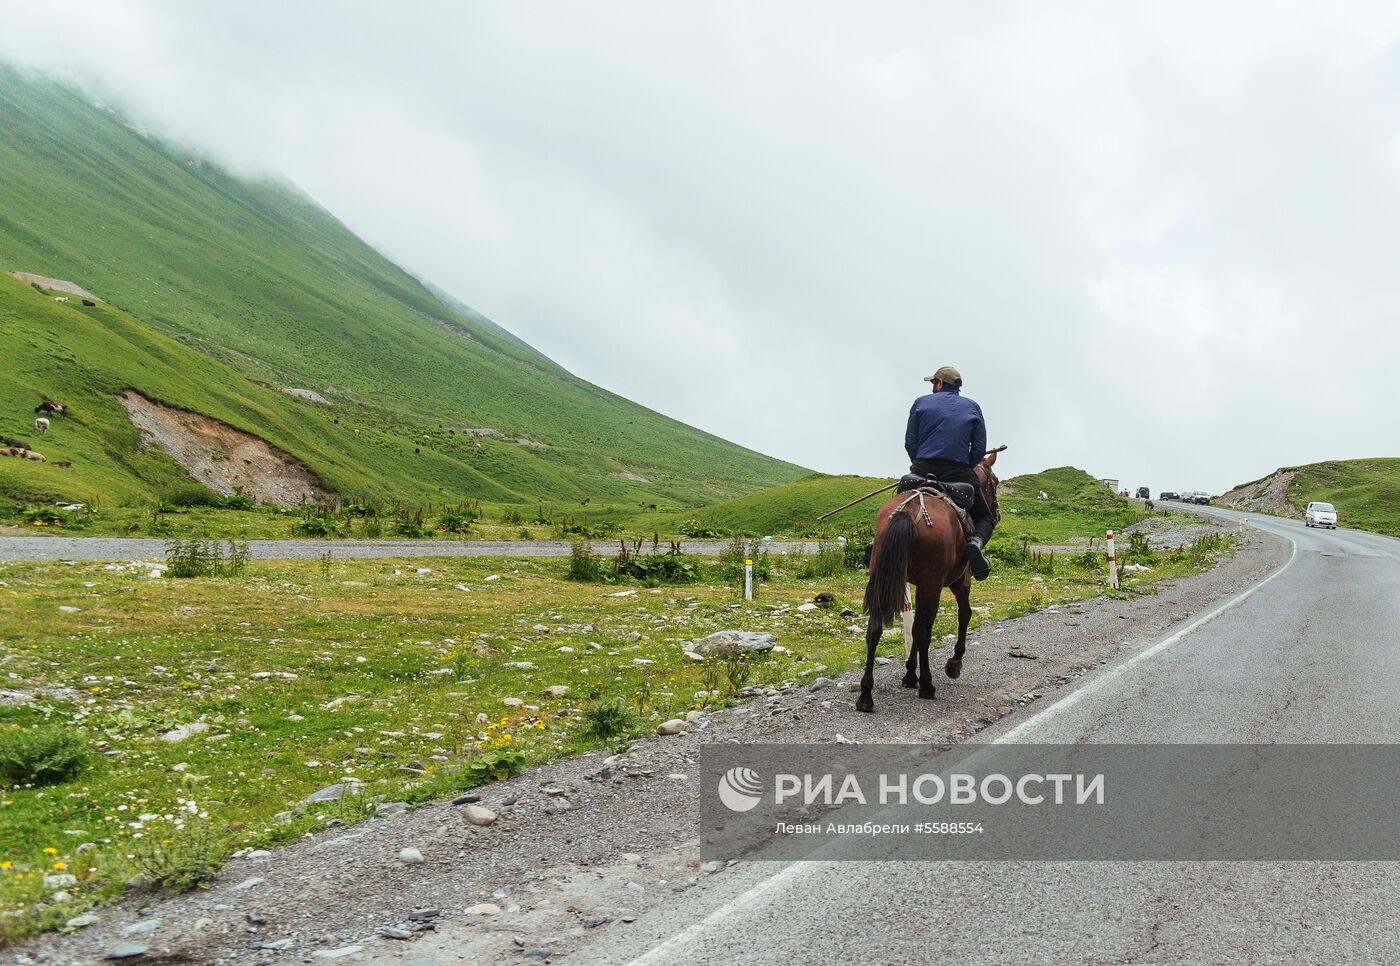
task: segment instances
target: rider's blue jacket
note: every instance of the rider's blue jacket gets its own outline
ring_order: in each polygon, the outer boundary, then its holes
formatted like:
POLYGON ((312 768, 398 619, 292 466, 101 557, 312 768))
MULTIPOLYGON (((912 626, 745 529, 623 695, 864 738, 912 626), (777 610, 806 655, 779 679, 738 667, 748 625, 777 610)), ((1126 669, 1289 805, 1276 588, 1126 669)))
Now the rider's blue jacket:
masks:
POLYGON ((911 407, 906 431, 905 448, 911 460, 949 460, 971 466, 981 461, 986 449, 986 430, 982 411, 975 401, 962 397, 959 390, 946 386, 940 391, 919 396, 911 407))

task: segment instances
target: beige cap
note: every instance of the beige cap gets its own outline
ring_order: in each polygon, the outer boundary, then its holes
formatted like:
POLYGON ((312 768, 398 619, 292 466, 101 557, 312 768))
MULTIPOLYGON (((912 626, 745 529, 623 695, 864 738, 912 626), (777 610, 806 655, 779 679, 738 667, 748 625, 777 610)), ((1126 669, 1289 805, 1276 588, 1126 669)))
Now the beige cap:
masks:
POLYGON ((924 381, 930 382, 941 381, 945 383, 956 387, 960 387, 962 383, 962 378, 959 372, 956 368, 949 366, 945 366, 940 368, 932 375, 924 377, 924 381))

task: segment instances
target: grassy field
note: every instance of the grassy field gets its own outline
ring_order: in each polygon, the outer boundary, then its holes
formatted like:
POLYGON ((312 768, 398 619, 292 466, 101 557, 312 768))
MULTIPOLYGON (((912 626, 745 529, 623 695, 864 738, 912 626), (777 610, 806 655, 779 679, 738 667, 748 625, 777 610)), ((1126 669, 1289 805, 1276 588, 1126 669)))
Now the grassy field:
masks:
MULTIPOLYGON (((894 481, 889 478, 816 475, 697 509, 623 516, 629 526, 640 531, 680 532, 686 529, 699 533, 828 537, 856 532, 872 526, 877 508, 889 497, 883 494, 819 522, 817 516, 894 481)), ((1063 467, 1003 480, 999 491, 1003 515, 994 539, 1060 544, 1076 538, 1101 537, 1106 528, 1120 529, 1142 518, 1146 513, 1139 502, 1121 498, 1080 469, 1063 467), (1043 490, 1049 499, 1037 499, 1043 490)))
MULTIPOLYGON (((150 564, 0 564, 0 591, 9 630, 0 648, 6 698, 0 702, 0 776, 19 746, 56 728, 91 759, 87 769, 43 788, 10 776, 0 791, 0 927, 8 940, 51 927, 118 894, 134 875, 178 882, 206 874, 234 849, 283 842, 331 821, 350 822, 372 813, 378 802, 416 802, 456 792, 537 761, 650 733, 657 722, 695 708, 732 703, 744 687, 773 686, 856 667, 864 660, 860 619, 840 613, 857 607, 865 575, 844 567, 836 546, 815 557, 759 559, 770 571, 753 604, 743 605, 726 562, 696 562, 697 582, 667 587, 566 581, 570 561, 464 559, 390 563, 367 561, 252 563, 238 577, 154 578, 150 564), (684 656, 684 643, 725 627, 772 631, 784 650, 763 660, 696 662, 684 656), (301 805, 310 792, 343 781, 364 782, 362 791, 335 803, 301 805), (43 875, 75 875, 66 900, 47 900, 43 875), (621 723, 607 740, 588 730, 602 707, 621 723), (794 608, 822 590, 836 595, 835 606, 801 613, 794 608), (177 742, 162 738, 181 728, 202 731, 177 742)), ((1007 546, 994 577, 976 588, 974 625, 1103 591, 1102 557, 1035 562, 1007 546)), ((1187 573, 1209 564, 1212 547, 1155 558, 1147 582, 1187 573)), ((901 654, 900 636, 892 633, 881 647, 890 655, 901 654)), ((952 631, 954 615, 945 607, 935 631, 952 631)))
POLYGON ((1301 511, 1311 501, 1330 502, 1337 506, 1342 525, 1400 537, 1400 458, 1373 458, 1317 463, 1299 467, 1288 494, 1301 511))
MULTIPOLYGON (((657 534, 666 538, 740 535, 831 538, 843 534, 863 540, 883 497, 872 499, 818 524, 816 516, 890 481, 867 477, 813 475, 798 481, 701 508, 640 511, 634 504, 581 506, 557 502, 507 503, 483 501, 472 505, 481 512, 466 531, 452 532, 439 525, 453 509, 448 503, 422 504, 426 526, 435 538, 482 539, 568 539, 581 534, 603 539, 628 534, 657 534)), ((33 504, 0 501, 0 534, 116 535, 268 539, 306 536, 302 511, 263 507, 246 510, 174 505, 167 498, 163 513, 153 515, 152 504, 113 507, 99 499, 97 512, 34 513, 33 504)), ((1144 517, 1140 502, 1119 498, 1080 470, 1060 468, 1007 480, 1002 486, 1003 517, 996 539, 1050 544, 1101 536, 1106 528, 1120 529, 1144 517), (1042 490, 1050 499, 1037 499, 1042 490)), ((342 515, 343 537, 394 537, 395 520, 387 512, 375 523, 342 515)), ((34 472, 22 463, 14 473, 34 472)), ((184 491, 172 483, 176 496, 184 491)))
POLYGON ((170 466, 129 446, 135 432, 120 423, 109 394, 128 385, 162 401, 215 416, 285 447, 349 499, 365 494, 398 500, 583 500, 623 503, 712 501, 793 479, 803 471, 662 416, 569 374, 469 308, 448 303, 354 236, 332 216, 286 185, 237 179, 206 161, 171 150, 55 83, 29 80, 0 65, 0 331, 6 346, 6 379, 0 382, 0 434, 29 439, 34 405, 44 396, 71 403, 75 415, 45 447, 74 464, 69 474, 22 473, 0 459, 0 497, 122 501, 133 491, 150 498, 170 478, 170 466), (72 280, 103 300, 90 310, 73 301, 65 307, 5 276, 13 270, 72 280), (450 428, 488 428, 544 446, 452 434, 450 428), (311 388, 332 401, 329 407, 289 398, 278 387, 311 388), (644 476, 649 484, 621 478, 623 472, 644 476))

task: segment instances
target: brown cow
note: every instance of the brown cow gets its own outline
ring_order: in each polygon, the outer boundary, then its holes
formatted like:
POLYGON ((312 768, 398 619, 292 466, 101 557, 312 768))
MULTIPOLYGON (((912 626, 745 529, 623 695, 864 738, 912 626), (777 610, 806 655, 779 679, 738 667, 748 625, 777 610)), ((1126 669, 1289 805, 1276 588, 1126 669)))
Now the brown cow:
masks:
POLYGON ((23 457, 28 460, 40 462, 47 462, 46 457, 42 454, 31 450, 27 450, 23 452, 23 457))

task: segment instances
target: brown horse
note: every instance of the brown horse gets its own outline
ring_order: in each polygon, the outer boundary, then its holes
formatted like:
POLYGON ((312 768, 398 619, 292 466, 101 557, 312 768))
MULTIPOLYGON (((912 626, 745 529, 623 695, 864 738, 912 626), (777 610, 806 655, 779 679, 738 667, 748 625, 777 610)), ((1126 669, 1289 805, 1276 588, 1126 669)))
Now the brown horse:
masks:
MULTIPOLYGON (((903 611, 909 582, 916 586, 913 627, 913 644, 907 659, 903 687, 919 687, 919 698, 932 699, 936 696, 928 661, 932 632, 944 587, 951 588, 958 604, 958 634, 953 656, 944 664, 948 678, 959 678, 971 614, 970 593, 972 578, 965 556, 966 539, 956 511, 940 498, 928 497, 921 501, 909 492, 892 497, 879 511, 864 606, 869 617, 866 637, 867 659, 856 710, 873 712, 873 672, 877 646, 885 627, 903 611)), ((995 494, 1000 481, 992 470, 997 453, 989 453, 975 469, 983 495, 997 520, 1001 516, 995 494)))

